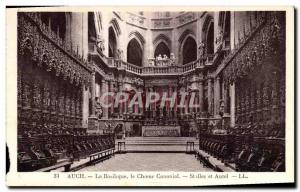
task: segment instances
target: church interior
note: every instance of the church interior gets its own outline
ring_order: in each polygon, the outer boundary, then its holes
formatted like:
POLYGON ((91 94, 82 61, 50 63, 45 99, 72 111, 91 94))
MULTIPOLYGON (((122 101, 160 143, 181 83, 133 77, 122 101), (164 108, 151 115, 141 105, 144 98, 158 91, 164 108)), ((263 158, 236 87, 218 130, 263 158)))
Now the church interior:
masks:
POLYGON ((260 172, 285 171, 285 89, 286 85, 285 62, 285 12, 271 11, 163 12, 136 12, 100 11, 90 12, 18 12, 17 108, 18 156, 18 171, 49 171, 64 168, 64 171, 80 171, 83 166, 108 161, 131 152, 155 153, 159 157, 155 152, 177 152, 192 153, 195 161, 208 167, 213 171, 245 171, 260 172), (107 93, 123 93, 132 99, 137 92, 141 94, 142 105, 135 103, 129 106, 129 101, 117 102, 117 97, 102 97, 107 93), (175 105, 167 101, 162 108, 160 99, 146 106, 144 100, 152 92, 160 96, 165 95, 169 97, 176 92, 175 105), (113 104, 108 107, 102 107, 101 99, 113 104), (191 108, 189 104, 192 99, 196 105, 191 108), (182 91, 186 94, 182 100, 182 91))

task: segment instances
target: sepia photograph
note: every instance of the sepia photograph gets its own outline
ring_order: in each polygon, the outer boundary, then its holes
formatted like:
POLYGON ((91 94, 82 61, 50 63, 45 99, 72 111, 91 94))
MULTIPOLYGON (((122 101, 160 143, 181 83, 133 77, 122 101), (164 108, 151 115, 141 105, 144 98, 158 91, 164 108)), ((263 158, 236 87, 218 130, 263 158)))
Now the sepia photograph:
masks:
MULTIPOLYGON (((90 178, 104 183, 94 185, 110 185, 104 180, 124 180, 125 184, 111 184, 121 186, 125 185, 136 186, 138 181, 126 183, 130 179, 153 182, 145 185, 180 185, 171 183, 179 180, 193 180, 193 184, 182 184, 192 186, 201 185, 201 179, 209 180, 211 176, 219 186, 220 181, 231 184, 233 178, 243 182, 255 175, 289 174, 294 180, 294 149, 293 120, 288 127, 286 117, 288 112, 293 113, 293 109, 287 110, 287 78, 294 76, 286 72, 288 67, 293 70, 294 64, 292 59, 287 62, 287 52, 294 44, 287 44, 287 15, 288 11, 293 13, 293 9, 283 8, 279 10, 270 8, 216 9, 203 7, 197 10, 167 8, 163 9, 123 8, 108 8, 72 9, 59 7, 35 9, 26 8, 14 9, 14 13, 7 14, 7 20, 12 14, 16 21, 12 34, 16 35, 13 43, 15 48, 14 69, 9 78, 15 81, 14 93, 11 98, 13 114, 7 112, 8 118, 14 117, 14 127, 7 126, 7 139, 14 143, 9 147, 11 168, 16 175, 41 174, 45 183, 48 174, 50 180, 70 179, 75 185, 86 186, 90 178), (154 183, 155 179, 164 181, 164 184, 154 183)), ((10 185, 26 185, 20 181, 13 180, 10 185)), ((45 185, 52 184, 31 183, 31 185, 45 185)), ((292 24, 288 30, 294 31, 292 24)))

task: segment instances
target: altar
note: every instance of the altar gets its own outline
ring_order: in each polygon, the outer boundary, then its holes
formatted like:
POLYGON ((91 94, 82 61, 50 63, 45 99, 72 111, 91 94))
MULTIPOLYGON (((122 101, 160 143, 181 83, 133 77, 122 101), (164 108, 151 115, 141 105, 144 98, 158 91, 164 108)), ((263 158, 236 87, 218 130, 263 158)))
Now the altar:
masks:
POLYGON ((181 136, 180 131, 180 126, 172 126, 150 125, 145 125, 147 126, 142 126, 142 136, 149 137, 174 137, 181 136))

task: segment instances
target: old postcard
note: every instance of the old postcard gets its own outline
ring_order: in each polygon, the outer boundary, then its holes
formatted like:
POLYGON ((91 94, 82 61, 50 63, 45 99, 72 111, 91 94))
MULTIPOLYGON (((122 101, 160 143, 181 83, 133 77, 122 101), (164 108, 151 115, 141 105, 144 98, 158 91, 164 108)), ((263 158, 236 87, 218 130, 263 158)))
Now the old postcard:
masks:
POLYGON ((7 180, 7 186, 197 186, 276 183, 295 183, 294 170, 295 166, 294 145, 294 8, 288 7, 153 7, 68 7, 6 8, 7 51, 7 120, 6 135, 9 154, 7 180))

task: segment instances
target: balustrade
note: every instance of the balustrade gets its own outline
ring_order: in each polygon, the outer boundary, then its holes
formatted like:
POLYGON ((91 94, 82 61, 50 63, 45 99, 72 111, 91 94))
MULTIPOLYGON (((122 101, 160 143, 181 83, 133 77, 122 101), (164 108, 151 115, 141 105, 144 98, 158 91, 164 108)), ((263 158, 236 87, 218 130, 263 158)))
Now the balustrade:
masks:
POLYGON ((166 62, 166 64, 157 65, 154 63, 158 62, 154 59, 150 59, 148 60, 152 62, 150 65, 142 67, 131 64, 121 60, 110 57, 106 58, 106 62, 109 67, 114 67, 120 69, 124 69, 130 72, 132 72, 138 74, 142 74, 147 75, 152 74, 150 75, 156 74, 160 74, 158 75, 165 74, 178 74, 190 72, 197 69, 205 66, 205 62, 212 61, 213 59, 213 55, 206 58, 201 58, 195 61, 189 63, 182 66, 172 64, 171 66, 170 61, 171 60, 163 61, 161 62, 166 62))

